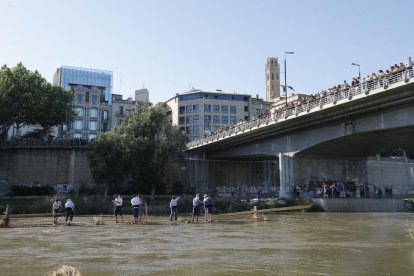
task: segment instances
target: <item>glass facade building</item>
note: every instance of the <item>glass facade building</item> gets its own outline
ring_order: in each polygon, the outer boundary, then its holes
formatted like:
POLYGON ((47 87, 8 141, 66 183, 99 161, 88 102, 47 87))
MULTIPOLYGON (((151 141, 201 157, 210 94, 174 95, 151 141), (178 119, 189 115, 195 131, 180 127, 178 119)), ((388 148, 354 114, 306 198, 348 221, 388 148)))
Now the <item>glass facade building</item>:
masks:
POLYGON ((101 133, 110 129, 110 106, 112 102, 112 89, 113 79, 112 72, 109 71, 83 68, 64 66, 58 68, 54 76, 54 85, 63 87, 66 90, 72 91, 74 95, 73 103, 72 104, 77 112, 76 118, 67 118, 67 123, 62 127, 61 131, 62 137, 69 138, 90 140, 95 138, 101 133))
POLYGON ((110 105, 112 100, 113 75, 112 71, 92 69, 75 67, 67 66, 63 66, 56 71, 54 78, 54 84, 62 87, 66 90, 71 90, 74 85, 79 85, 99 87, 102 92, 102 96, 106 102, 110 105))

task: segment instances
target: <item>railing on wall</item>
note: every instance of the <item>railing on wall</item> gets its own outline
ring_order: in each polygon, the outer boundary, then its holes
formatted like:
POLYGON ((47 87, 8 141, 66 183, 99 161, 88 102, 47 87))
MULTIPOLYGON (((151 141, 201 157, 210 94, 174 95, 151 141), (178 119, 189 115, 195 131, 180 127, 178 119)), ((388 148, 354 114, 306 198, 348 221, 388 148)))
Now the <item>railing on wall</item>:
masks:
POLYGON ((377 80, 369 80, 361 83, 357 86, 347 88, 340 91, 322 93, 317 95, 311 100, 294 107, 283 107, 274 111, 273 113, 255 120, 247 121, 230 126, 226 129, 217 132, 200 139, 192 141, 186 144, 187 149, 191 149, 221 140, 260 128, 265 127, 271 123, 273 124, 277 123, 281 120, 287 120, 292 119, 298 116, 332 107, 332 105, 338 105, 355 100, 356 95, 359 98, 368 96, 375 91, 376 93, 385 91, 388 87, 396 85, 401 86, 410 81, 410 79, 414 77, 413 68, 408 68, 406 70, 382 76, 379 76, 377 80))

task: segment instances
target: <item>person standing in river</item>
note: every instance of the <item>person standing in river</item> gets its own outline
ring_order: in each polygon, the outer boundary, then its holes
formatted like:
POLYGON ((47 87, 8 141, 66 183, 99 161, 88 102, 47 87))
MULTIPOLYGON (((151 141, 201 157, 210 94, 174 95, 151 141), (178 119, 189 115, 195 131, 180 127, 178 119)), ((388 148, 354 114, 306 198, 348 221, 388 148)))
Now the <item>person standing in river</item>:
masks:
POLYGON ((175 221, 177 221, 177 204, 180 197, 176 197, 173 195, 171 200, 170 203, 170 208, 171 212, 170 216, 170 220, 171 222, 174 216, 175 221))
POLYGON ((199 220, 200 212, 200 207, 203 203, 204 202, 199 199, 199 194, 196 194, 195 198, 193 200, 193 205, 192 220, 193 224, 194 223, 194 219, 195 217, 198 224, 199 220))
POLYGON ((133 218, 134 218, 133 224, 138 224, 139 220, 138 220, 140 212, 140 207, 141 203, 140 199, 138 195, 134 194, 132 199, 131 200, 133 218))
POLYGON ((68 225, 68 226, 72 224, 73 217, 74 213, 74 204, 71 200, 70 197, 65 204, 65 211, 66 215, 65 222, 66 220, 66 225, 68 225))
POLYGON ((208 194, 204 194, 204 198, 203 200, 205 208, 205 222, 211 222, 212 220, 213 201, 213 199, 208 194))
POLYGON ((123 218, 122 207, 123 201, 121 195, 117 194, 119 195, 116 195, 113 201, 113 203, 115 207, 114 213, 115 215, 115 223, 118 223, 118 214, 121 218, 121 222, 123 223, 123 218))
POLYGON ((62 204, 60 200, 56 198, 53 203, 52 208, 53 216, 54 220, 53 223, 54 225, 59 224, 58 221, 59 214, 61 210, 62 206, 62 204))

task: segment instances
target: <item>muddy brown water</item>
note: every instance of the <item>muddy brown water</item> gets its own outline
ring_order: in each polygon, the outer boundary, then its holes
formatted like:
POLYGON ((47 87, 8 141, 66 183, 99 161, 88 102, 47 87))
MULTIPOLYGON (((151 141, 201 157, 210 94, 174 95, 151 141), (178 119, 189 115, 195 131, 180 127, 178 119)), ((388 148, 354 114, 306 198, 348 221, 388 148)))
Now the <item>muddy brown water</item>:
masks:
POLYGON ((73 226, 49 226, 52 219, 46 218, 12 219, 12 228, 0 228, 0 275, 41 275, 63 264, 73 265, 79 269, 83 275, 414 275, 414 213, 316 213, 298 212, 267 215, 267 221, 253 222, 242 222, 235 220, 193 224, 168 224, 168 217, 149 217, 149 225, 113 224, 110 217, 104 217, 105 225, 94 226, 92 217, 75 217, 73 226))

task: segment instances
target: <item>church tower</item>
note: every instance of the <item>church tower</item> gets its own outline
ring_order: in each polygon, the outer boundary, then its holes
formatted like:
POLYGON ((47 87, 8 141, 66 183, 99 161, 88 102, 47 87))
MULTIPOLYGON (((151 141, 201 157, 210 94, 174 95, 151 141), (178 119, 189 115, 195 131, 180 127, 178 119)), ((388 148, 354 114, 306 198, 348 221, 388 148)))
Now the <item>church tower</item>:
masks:
POLYGON ((278 59, 273 57, 269 57, 268 59, 267 57, 267 62, 265 67, 266 77, 266 101, 272 101, 279 98, 280 96, 280 67, 278 61, 278 59))

